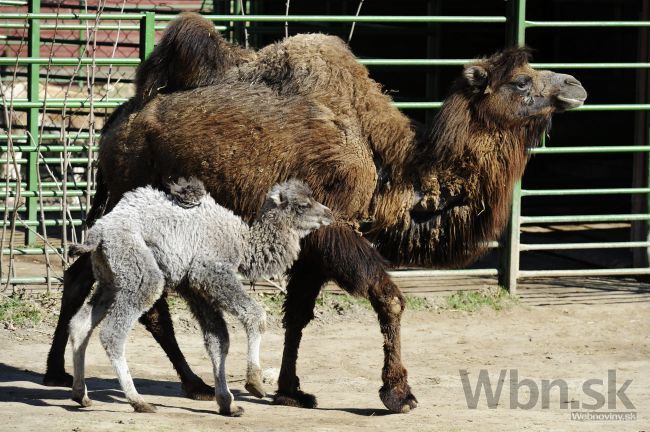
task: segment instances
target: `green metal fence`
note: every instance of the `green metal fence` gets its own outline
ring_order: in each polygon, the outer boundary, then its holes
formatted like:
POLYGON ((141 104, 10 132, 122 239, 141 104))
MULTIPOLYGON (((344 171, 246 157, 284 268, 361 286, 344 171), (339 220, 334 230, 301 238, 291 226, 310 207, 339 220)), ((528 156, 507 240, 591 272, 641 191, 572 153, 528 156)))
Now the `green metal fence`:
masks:
MULTIPOLYGON (((12 259, 20 255, 44 255, 65 261, 65 247, 67 240, 67 227, 81 225, 93 193, 93 164, 98 134, 92 126, 88 132, 45 132, 42 128, 43 113, 50 110, 85 110, 91 117, 96 110, 112 109, 125 101, 125 97, 106 97, 95 99, 91 88, 88 97, 42 98, 39 76, 43 68, 93 66, 136 67, 154 48, 156 32, 162 30, 173 16, 143 12, 139 13, 67 14, 41 13, 39 0, 29 1, 29 13, 0 13, 0 29, 25 28, 27 32, 28 57, 0 58, 0 66, 27 67, 27 98, 4 99, 4 111, 26 110, 26 125, 23 133, 0 132, 1 151, 14 155, 20 151, 24 156, 6 157, 0 164, 21 166, 19 180, 5 183, 0 195, 5 201, 3 241, 8 227, 21 227, 27 230, 23 246, 3 243, 2 255, 12 259), (96 30, 139 30, 139 58, 41 57, 41 29, 88 30, 88 22, 92 22, 96 30), (58 166, 64 173, 61 181, 42 181, 38 171, 49 164, 58 166), (60 227, 61 243, 57 245, 41 233, 48 227, 60 227), (83 169, 83 179, 70 179, 69 175, 77 166, 83 169), (60 198, 61 204, 45 203, 44 198, 60 198), (56 20, 55 24, 41 24, 45 20, 56 20), (74 205, 67 202, 70 198, 78 199, 74 205)), ((529 190, 518 183, 513 196, 511 221, 501 244, 494 242, 493 247, 500 247, 501 265, 493 268, 456 270, 418 270, 407 272, 412 276, 463 275, 498 276, 500 283, 515 293, 518 279, 543 276, 598 275, 633 275, 650 274, 650 268, 562 270, 521 270, 519 264, 520 254, 525 251, 602 248, 650 248, 650 241, 537 244, 522 244, 520 240, 521 226, 531 224, 632 221, 649 221, 650 214, 626 214, 559 216, 527 216, 521 214, 521 200, 531 196, 632 194, 650 195, 650 187, 593 189, 529 190)), ((317 15, 205 15, 221 30, 231 29, 238 23, 274 23, 321 22, 344 23, 454 23, 460 25, 489 25, 503 28, 506 43, 523 45, 529 29, 552 27, 650 27, 649 21, 577 21, 547 22, 526 20, 526 0, 509 1, 508 15, 502 16, 353 16, 317 15)), ((537 155, 584 153, 650 152, 649 141, 647 145, 551 147, 543 146, 531 151, 537 155)), ((467 63, 468 59, 411 59, 361 59, 362 63, 371 67, 434 67, 457 66, 467 63)), ((537 63, 535 67, 559 69, 581 69, 650 68, 650 63, 612 62, 608 63, 537 63)), ((61 274, 31 275, 17 275, 11 266, 4 265, 1 277, 2 284, 35 284, 60 282, 61 274)), ((585 105, 578 111, 649 111, 650 104, 626 104, 585 105)), ((401 109, 435 110, 441 102, 401 101, 394 104, 401 109)), ((404 273, 394 271, 393 276, 398 277, 404 273)))

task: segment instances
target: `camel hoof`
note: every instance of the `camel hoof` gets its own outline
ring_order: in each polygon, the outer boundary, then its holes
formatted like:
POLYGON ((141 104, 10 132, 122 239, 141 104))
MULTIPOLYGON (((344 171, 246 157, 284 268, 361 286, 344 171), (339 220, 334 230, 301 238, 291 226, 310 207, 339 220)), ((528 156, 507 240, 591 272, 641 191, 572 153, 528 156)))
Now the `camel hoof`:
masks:
POLYGON ((248 382, 245 384, 245 388, 249 393, 258 398, 262 398, 265 397, 266 393, 261 383, 257 382, 248 382))
POLYGON ((72 387, 73 379, 72 375, 69 374, 64 371, 57 373, 46 372, 43 379, 43 383, 45 386, 60 387, 72 387))
POLYGON ((388 389, 386 386, 382 387, 379 392, 380 398, 386 407, 392 412, 405 414, 416 408, 418 404, 416 397, 411 392, 409 385, 405 383, 388 389))
POLYGON ((85 395, 77 396, 73 395, 72 400, 78 403, 83 407, 88 407, 92 405, 92 401, 89 397, 85 395))
POLYGON ((274 397, 273 404, 277 405, 281 405, 295 407, 312 409, 317 407, 317 400, 315 396, 298 390, 290 394, 283 393, 278 391, 274 397))
POLYGON ((133 403, 132 405, 134 409, 135 412, 142 413, 154 413, 157 411, 155 407, 151 404, 144 402, 140 402, 138 403, 133 403))
POLYGON ((222 415, 226 416, 235 417, 241 417, 244 413, 244 408, 235 405, 231 405, 230 409, 224 410, 226 409, 220 409, 219 413, 222 415))
POLYGON ((182 384, 182 388, 187 397, 191 399, 196 400, 206 401, 215 400, 215 389, 212 387, 204 383, 200 378, 191 382, 185 383, 182 384))

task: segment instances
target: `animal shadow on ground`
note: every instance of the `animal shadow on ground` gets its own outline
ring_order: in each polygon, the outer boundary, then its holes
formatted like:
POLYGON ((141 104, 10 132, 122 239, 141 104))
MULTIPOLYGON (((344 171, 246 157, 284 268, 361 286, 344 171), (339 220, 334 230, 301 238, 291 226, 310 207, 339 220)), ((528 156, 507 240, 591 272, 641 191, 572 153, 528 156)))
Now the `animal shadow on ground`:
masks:
MULTIPOLYGON (((0 363, 0 404, 6 402, 16 402, 34 406, 58 406, 70 411, 77 411, 81 408, 73 404, 60 405, 50 401, 62 401, 71 402, 72 389, 61 387, 57 388, 42 386, 42 374, 3 363, 0 363), (19 383, 22 382, 29 382, 37 385, 38 387, 5 386, 4 383, 19 383)), ((117 379, 88 378, 86 382, 89 390, 89 394, 94 402, 105 403, 109 405, 93 405, 90 410, 112 411, 110 404, 116 403, 129 404, 124 399, 117 379)), ((134 379, 135 386, 145 395, 172 397, 184 397, 179 383, 175 381, 144 379, 134 379)), ((237 400, 251 403, 270 404, 270 400, 262 400, 251 397, 247 393, 232 389, 233 394, 237 400)), ((157 403, 155 405, 159 407, 172 408, 178 408, 196 413, 215 414, 211 401, 207 401, 210 407, 209 409, 196 409, 187 407, 157 403)))

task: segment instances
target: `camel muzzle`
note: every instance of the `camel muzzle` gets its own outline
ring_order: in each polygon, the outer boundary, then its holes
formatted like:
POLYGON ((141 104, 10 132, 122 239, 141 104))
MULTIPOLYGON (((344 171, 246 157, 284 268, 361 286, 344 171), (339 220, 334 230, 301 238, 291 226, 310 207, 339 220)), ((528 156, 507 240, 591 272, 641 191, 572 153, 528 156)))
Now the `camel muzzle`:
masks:
POLYGON ((571 75, 563 74, 554 74, 551 79, 553 86, 558 88, 556 97, 557 101, 557 108, 562 111, 579 107, 583 105, 587 97, 587 93, 579 81, 571 75))

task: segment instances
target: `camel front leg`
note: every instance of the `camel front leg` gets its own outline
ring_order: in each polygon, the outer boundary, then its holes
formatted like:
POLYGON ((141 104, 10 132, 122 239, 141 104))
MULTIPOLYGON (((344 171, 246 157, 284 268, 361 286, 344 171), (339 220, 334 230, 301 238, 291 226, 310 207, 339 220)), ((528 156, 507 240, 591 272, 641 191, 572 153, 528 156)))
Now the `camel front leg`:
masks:
POLYGON ((402 364, 401 355, 401 318, 405 303, 403 296, 395 284, 389 279, 388 275, 384 272, 376 283, 370 287, 368 296, 372 305, 378 316, 384 345, 384 365, 382 371, 382 377, 383 385, 379 391, 380 398, 386 407, 393 412, 400 413, 406 413, 417 407, 417 400, 413 394, 407 380, 407 371, 402 364))
POLYGON ((331 240, 319 243, 330 245, 331 250, 323 252, 322 256, 328 260, 323 265, 330 270, 331 278, 343 289, 353 295, 368 298, 377 314, 384 341, 384 365, 382 371, 383 385, 379 391, 380 399, 390 411, 397 413, 406 413, 417 407, 417 400, 411 392, 407 379, 407 371, 401 361, 401 340, 400 336, 401 318, 405 302, 400 290, 390 279, 385 270, 385 260, 367 241, 346 227, 327 227, 331 240))

